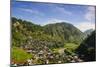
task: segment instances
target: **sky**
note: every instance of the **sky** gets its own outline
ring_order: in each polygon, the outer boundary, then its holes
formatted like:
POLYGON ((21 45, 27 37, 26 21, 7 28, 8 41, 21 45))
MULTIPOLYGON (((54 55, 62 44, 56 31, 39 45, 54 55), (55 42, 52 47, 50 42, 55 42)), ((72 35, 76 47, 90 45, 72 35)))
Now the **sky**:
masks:
POLYGON ((11 6, 11 16, 14 17, 25 20, 30 21, 33 23, 37 24, 42 25, 42 26, 47 24, 56 23, 65 22, 70 23, 77 27, 79 29, 84 32, 85 31, 89 29, 95 29, 95 6, 83 5, 66 4, 49 3, 33 2, 28 2, 16 1, 12 1, 11 6))

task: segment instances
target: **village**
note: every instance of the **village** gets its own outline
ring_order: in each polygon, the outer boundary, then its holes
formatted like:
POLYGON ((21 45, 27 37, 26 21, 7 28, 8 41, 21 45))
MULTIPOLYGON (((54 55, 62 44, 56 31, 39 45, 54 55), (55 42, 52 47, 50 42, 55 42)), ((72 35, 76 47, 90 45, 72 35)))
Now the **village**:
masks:
POLYGON ((60 63, 58 64, 63 63, 70 63, 68 62, 72 63, 79 62, 83 62, 83 60, 82 60, 77 56, 79 55, 71 55, 67 53, 65 53, 65 49, 62 49, 57 52, 56 52, 52 50, 46 45, 48 43, 45 41, 43 41, 33 40, 30 36, 28 41, 27 39, 27 43, 25 43, 29 45, 25 45, 25 44, 19 48, 23 49, 28 53, 33 55, 34 56, 30 59, 27 59, 25 63, 21 64, 16 64, 16 63, 12 65, 16 65, 14 66, 18 65, 22 66, 21 65, 23 66, 24 65, 34 65, 49 64, 56 64, 60 63))

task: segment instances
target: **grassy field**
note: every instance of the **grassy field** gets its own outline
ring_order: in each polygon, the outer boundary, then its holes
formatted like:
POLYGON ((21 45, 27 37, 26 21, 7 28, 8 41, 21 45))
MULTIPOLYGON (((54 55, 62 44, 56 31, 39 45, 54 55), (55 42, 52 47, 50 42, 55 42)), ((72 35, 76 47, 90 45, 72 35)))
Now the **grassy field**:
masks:
POLYGON ((63 46, 65 47, 57 48, 53 49, 54 52, 63 53, 65 49, 69 51, 70 52, 74 52, 75 50, 79 45, 72 43, 67 43, 63 46))
POLYGON ((64 46, 64 48, 71 50, 75 50, 79 45, 72 43, 66 43, 64 46))
POLYGON ((19 63, 25 62, 26 60, 32 58, 32 56, 33 55, 29 54, 22 49, 15 47, 13 47, 11 52, 13 53, 11 54, 12 56, 13 61, 19 63))

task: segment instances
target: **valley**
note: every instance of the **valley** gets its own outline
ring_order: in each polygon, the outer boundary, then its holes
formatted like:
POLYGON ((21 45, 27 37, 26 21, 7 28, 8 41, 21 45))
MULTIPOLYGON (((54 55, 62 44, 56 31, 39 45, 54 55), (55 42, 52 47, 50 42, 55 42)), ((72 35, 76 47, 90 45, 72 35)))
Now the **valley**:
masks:
MULTIPOLYGON (((12 31, 12 37, 11 58, 12 61, 11 62, 12 66, 15 65, 21 66, 26 65, 26 66, 31 65, 51 64, 64 63, 73 63, 78 62, 91 61, 91 59, 87 60, 85 60, 87 56, 84 55, 89 55, 88 54, 88 52, 90 57, 92 53, 96 53, 94 52, 95 50, 95 32, 93 31, 94 34, 91 33, 89 36, 90 37, 86 37, 84 33, 82 32, 77 28, 71 24, 66 22, 56 23, 52 24, 48 24, 44 26, 38 25, 31 22, 16 18, 13 17, 11 18, 12 22, 12 28, 11 33, 12 31), (81 53, 84 51, 85 51, 85 53, 81 53), (92 41, 93 43, 90 42, 92 41), (84 56, 82 57, 83 54, 84 56), (83 47, 82 45, 83 43, 83 47)), ((93 62, 95 59, 95 57, 93 57, 93 62)))

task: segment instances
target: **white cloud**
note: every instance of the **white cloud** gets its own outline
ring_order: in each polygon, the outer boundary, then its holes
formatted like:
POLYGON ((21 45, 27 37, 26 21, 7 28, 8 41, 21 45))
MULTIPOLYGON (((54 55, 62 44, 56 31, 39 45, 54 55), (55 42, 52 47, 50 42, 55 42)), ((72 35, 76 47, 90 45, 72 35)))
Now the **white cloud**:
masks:
POLYGON ((28 8, 18 8, 21 10, 28 13, 34 14, 40 16, 44 16, 44 14, 37 10, 33 10, 28 8))
POLYGON ((51 4, 53 5, 46 5, 49 6, 49 7, 52 12, 61 14, 66 15, 72 15, 72 12, 71 12, 67 10, 63 7, 59 6, 55 4, 51 4))
POLYGON ((74 25, 83 32, 89 29, 95 29, 95 22, 92 20, 95 20, 95 7, 93 6, 89 6, 87 9, 85 15, 84 13, 84 18, 87 20, 84 22, 80 22, 77 24, 74 25))
POLYGON ((66 8, 56 6, 55 9, 55 11, 66 15, 72 15, 72 12, 71 12, 67 10, 64 9, 66 8))
POLYGON ((32 9, 21 8, 21 10, 31 13, 39 13, 37 11, 33 11, 32 9))
POLYGON ((92 21, 95 17, 95 7, 91 6, 87 8, 87 13, 85 15, 85 19, 89 21, 92 21))
POLYGON ((95 29, 95 23, 87 22, 81 22, 81 23, 74 25, 83 32, 89 29, 95 29))

